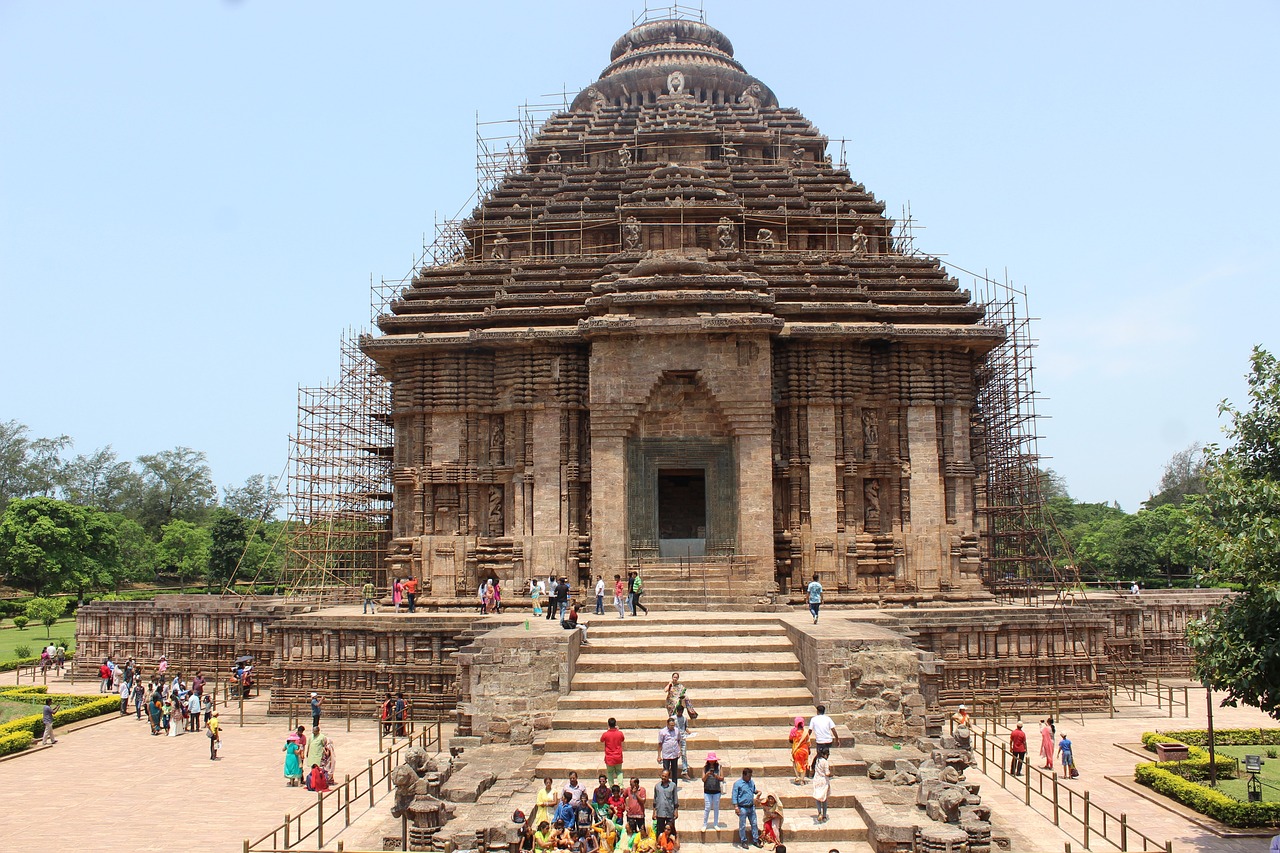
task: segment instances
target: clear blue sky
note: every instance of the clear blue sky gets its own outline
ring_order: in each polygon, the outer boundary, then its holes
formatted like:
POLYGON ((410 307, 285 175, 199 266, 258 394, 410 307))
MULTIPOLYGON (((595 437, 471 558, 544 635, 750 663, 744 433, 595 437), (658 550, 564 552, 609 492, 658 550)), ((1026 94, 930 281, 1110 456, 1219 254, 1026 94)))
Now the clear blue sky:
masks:
MULTIPOLYGON (((207 452, 220 487, 284 469, 299 385, 319 385, 336 375, 338 340, 344 329, 368 325, 370 276, 404 276, 439 216, 455 215, 474 189, 475 120, 511 119, 520 102, 592 83, 643 2, 338 3, 253 0, 109 3, 0 0, 0 340, 0 420, 18 419, 38 435, 69 434, 81 453, 109 443, 125 458, 184 444, 207 452)), ((1277 348, 1275 247, 1280 224, 1278 3, 778 3, 707 1, 706 20, 730 37, 744 66, 833 138, 847 137, 849 169, 896 212, 908 201, 919 223, 916 245, 964 268, 1004 273, 1029 290, 1038 339, 1037 384, 1044 397, 1041 448, 1078 498, 1136 506, 1156 484, 1167 457, 1193 441, 1218 438, 1217 401, 1242 398, 1250 346, 1277 348)))

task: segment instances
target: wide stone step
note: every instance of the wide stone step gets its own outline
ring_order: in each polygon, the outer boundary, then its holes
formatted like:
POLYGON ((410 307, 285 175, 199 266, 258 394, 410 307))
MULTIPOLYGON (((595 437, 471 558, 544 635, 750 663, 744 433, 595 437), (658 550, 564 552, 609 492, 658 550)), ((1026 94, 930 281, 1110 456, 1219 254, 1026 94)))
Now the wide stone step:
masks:
MULTIPOLYGON (((723 750, 715 750, 727 776, 739 777, 741 768, 751 767, 756 775, 763 778, 774 777, 785 780, 791 778, 793 771, 789 749, 728 748, 723 750)), ((592 752, 545 752, 539 757, 536 774, 539 778, 549 775, 556 779, 566 778, 570 772, 578 772, 580 778, 595 779, 597 775, 604 772, 603 749, 592 752)), ((628 776, 636 775, 650 784, 661 774, 655 746, 646 756, 642 750, 628 763, 624 749, 624 771, 628 776)), ((866 762, 856 755, 855 749, 837 749, 833 751, 833 771, 836 777, 866 775, 866 762)), ((701 766, 707 752, 692 744, 688 755, 691 767, 701 766)))
MULTIPOLYGON (((857 842, 865 845, 868 837, 867 827, 856 810, 849 808, 831 809, 828 821, 820 824, 816 822, 812 798, 805 807, 798 808, 793 812, 784 808, 783 839, 789 853, 805 849, 801 846, 808 843, 829 845, 833 842, 842 842, 839 849, 844 853, 848 849, 843 842, 857 842)), ((700 806, 695 813, 682 808, 676 824, 681 840, 681 851, 691 851, 694 845, 688 842, 696 840, 699 844, 716 845, 717 850, 723 850, 738 837, 738 817, 734 814, 732 804, 726 810, 727 796, 721 806, 721 823, 727 824, 724 829, 702 830, 703 811, 700 806)), ((762 811, 757 807, 757 824, 763 821, 762 811)), ((815 847, 823 853, 827 853, 830 847, 815 847)))
MULTIPOLYGON (((730 726, 707 723, 707 718, 714 716, 711 711, 700 718, 689 733, 687 747, 691 760, 695 752, 702 756, 709 750, 723 751, 728 749, 739 750, 785 746, 788 728, 761 726, 730 726)), ((580 752, 603 751, 598 736, 592 732, 577 730, 553 730, 546 736, 544 752, 580 752)), ((658 726, 650 729, 634 730, 624 746, 629 746, 641 756, 647 751, 656 757, 657 751, 658 726)))
POLYGON ((612 618, 593 617, 590 630, 591 636, 603 640, 613 640, 619 638, 640 637, 677 638, 682 640, 688 638, 720 637, 726 635, 755 638, 787 636, 785 628, 775 621, 742 624, 731 622, 700 622, 692 625, 675 622, 661 622, 645 617, 618 619, 615 612, 612 618))
POLYGON ((766 652, 745 654, 741 652, 712 652, 704 653, 695 648, 685 648, 677 652, 671 651, 664 654, 653 653, 651 658, 644 654, 630 655, 584 654, 579 657, 576 668, 578 673, 603 672, 644 672, 653 670, 655 663, 661 662, 667 673, 697 669, 712 669, 723 672, 799 670, 799 662, 793 652, 766 652))
MULTIPOLYGON (((781 667, 768 671, 736 671, 712 672, 700 670, 680 669, 682 680, 696 706, 700 695, 705 703, 707 691, 731 692, 738 688, 796 687, 808 685, 798 665, 788 668, 781 667)), ((572 692, 597 690, 622 691, 657 691, 666 702, 664 691, 673 670, 614 671, 601 667, 594 670, 579 670, 572 682, 572 692)))
MULTIPOLYGON (((579 681, 584 675, 575 679, 573 692, 560 698, 558 708, 562 711, 600 709, 602 721, 615 712, 639 709, 665 708, 665 696, 660 689, 620 689, 615 679, 605 682, 606 675, 596 674, 589 677, 603 679, 599 685, 584 687, 579 681)), ((735 682, 736 688, 716 691, 714 698, 708 698, 707 711, 719 707, 756 707, 764 714, 779 706, 795 706, 811 703, 812 697, 802 676, 794 674, 784 674, 767 683, 747 684, 742 680, 735 682)), ((701 709, 697 694, 693 694, 695 708, 701 709)))
POLYGON ((579 661, 605 656, 616 661, 620 655, 659 655, 665 660, 672 652, 673 648, 694 649, 701 655, 716 653, 741 657, 746 651, 754 661, 757 655, 768 652, 790 654, 794 662, 794 646, 786 635, 759 635, 745 639, 728 632, 723 633, 699 636, 664 636, 651 634, 644 636, 639 635, 621 636, 611 633, 591 634, 590 645, 581 651, 579 661))
MULTIPOLYGON (((597 709, 567 710, 562 707, 553 720, 553 730, 583 730, 592 732, 597 736, 604 731, 607 718, 613 716, 625 735, 631 730, 655 731, 665 725, 667 717, 665 707, 658 704, 647 708, 620 707, 602 716, 597 709)), ((718 700, 713 708, 699 709, 700 719, 694 723, 695 731, 703 725, 729 726, 734 725, 759 726, 773 726, 789 730, 796 716, 803 716, 806 720, 816 712, 812 704, 798 704, 780 707, 776 704, 756 706, 726 706, 718 700)))

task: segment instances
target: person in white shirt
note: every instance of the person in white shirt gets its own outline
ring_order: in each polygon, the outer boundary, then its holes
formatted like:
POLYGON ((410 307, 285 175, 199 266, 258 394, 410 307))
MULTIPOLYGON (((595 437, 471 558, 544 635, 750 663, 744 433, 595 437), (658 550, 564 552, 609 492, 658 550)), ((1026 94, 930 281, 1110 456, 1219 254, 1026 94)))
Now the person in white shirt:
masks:
POLYGON ((604 615, 604 601, 605 583, 602 575, 598 575, 595 587, 595 615, 604 615))
POLYGON ((811 719, 809 726, 813 732, 816 746, 816 753, 818 757, 829 758, 831 747, 839 745, 839 740, 835 730, 835 721, 827 715, 825 705, 817 705, 818 714, 811 719))

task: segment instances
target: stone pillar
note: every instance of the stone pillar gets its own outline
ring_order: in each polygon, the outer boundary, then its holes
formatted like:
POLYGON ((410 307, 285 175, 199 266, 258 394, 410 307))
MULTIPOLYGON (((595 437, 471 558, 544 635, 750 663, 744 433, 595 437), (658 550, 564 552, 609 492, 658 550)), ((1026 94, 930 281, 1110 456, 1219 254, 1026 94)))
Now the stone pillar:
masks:
MULTIPOLYGON (((836 414, 834 405, 812 403, 808 408, 809 501, 812 538, 815 544, 815 554, 811 556, 815 571, 830 573, 835 572, 834 549, 838 534, 838 523, 836 499, 837 485, 836 452, 836 414)), ((837 577, 824 578, 825 584, 834 589, 837 577)))
POLYGON ((911 464, 911 522, 907 539, 907 579, 922 590, 938 590, 939 572, 947 559, 945 494, 938 450, 936 411, 934 405, 913 405, 906 408, 906 422, 911 464))

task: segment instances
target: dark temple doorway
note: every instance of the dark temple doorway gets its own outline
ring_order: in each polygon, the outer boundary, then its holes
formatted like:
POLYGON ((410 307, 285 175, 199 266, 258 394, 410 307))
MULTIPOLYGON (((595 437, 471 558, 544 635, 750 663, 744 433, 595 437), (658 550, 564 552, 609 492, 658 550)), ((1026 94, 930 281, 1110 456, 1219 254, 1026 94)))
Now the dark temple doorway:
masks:
POLYGON ((659 469, 658 474, 657 500, 660 556, 664 558, 699 557, 706 555, 707 502, 706 473, 704 469, 659 469))

